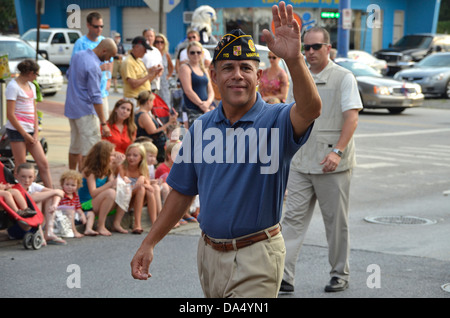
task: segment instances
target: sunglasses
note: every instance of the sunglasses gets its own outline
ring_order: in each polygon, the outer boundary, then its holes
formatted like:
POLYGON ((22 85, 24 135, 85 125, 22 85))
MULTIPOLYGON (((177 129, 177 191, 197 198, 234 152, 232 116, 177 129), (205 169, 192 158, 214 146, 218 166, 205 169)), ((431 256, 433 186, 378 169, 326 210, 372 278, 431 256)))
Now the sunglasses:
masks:
POLYGON ((190 36, 189 35, 188 40, 193 40, 191 39, 195 40, 198 38, 195 36, 190 36))
POLYGON ((154 41, 154 44, 164 44, 164 41, 160 41, 156 40, 158 41, 154 41))
POLYGON ((305 51, 309 51, 312 48, 316 51, 321 49, 323 45, 328 45, 328 43, 314 43, 316 44, 306 45, 305 43, 304 48, 305 51))
POLYGON ((196 54, 201 55, 202 53, 202 51, 190 51, 189 54, 191 55, 195 55, 196 54))
POLYGON ((269 60, 270 59, 276 60, 278 58, 274 56, 268 56, 269 60))
POLYGON ((104 28, 104 25, 95 25, 91 24, 92 27, 96 29, 100 28, 104 28))

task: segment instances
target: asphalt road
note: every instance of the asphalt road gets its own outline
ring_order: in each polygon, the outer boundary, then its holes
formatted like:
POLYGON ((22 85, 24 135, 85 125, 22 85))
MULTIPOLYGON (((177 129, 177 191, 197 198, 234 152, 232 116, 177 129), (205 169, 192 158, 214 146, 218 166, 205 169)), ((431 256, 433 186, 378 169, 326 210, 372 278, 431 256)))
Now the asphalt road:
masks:
MULTIPOLYGON (((448 298, 450 294, 443 289, 450 281, 450 197, 443 194, 450 189, 450 108, 448 100, 432 99, 423 108, 409 109, 399 115, 392 115, 383 110, 362 113, 356 135, 358 166, 354 171, 351 193, 350 227, 351 231, 350 288, 344 292, 333 294, 324 293, 323 289, 328 280, 327 251, 322 219, 318 207, 311 223, 299 260, 294 294, 279 296, 280 298, 448 298), (403 216, 413 216, 412 220, 431 221, 430 224, 407 224, 402 218, 400 224, 393 223, 403 216), (392 223, 385 224, 367 222, 370 217, 376 218, 385 217, 392 223)), ((200 233, 198 227, 192 225, 184 231, 169 235, 158 245, 151 269, 153 276, 148 282, 136 281, 131 277, 129 263, 144 236, 116 234, 109 238, 105 237, 70 239, 68 246, 49 246, 36 251, 25 250, 19 243, 0 246, 0 297, 125 298, 178 298, 170 310, 179 310, 179 299, 199 298, 203 296, 198 279, 196 265, 196 249, 200 233)))

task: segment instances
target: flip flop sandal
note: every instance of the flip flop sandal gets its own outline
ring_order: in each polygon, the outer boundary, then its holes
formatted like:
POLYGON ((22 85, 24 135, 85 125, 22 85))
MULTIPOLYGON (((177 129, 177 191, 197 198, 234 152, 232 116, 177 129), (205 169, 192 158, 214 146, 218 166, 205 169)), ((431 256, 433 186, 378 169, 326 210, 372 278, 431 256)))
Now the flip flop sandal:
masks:
POLYGON ((47 245, 67 245, 67 242, 64 240, 60 238, 56 238, 58 239, 49 240, 45 241, 47 242, 47 245))

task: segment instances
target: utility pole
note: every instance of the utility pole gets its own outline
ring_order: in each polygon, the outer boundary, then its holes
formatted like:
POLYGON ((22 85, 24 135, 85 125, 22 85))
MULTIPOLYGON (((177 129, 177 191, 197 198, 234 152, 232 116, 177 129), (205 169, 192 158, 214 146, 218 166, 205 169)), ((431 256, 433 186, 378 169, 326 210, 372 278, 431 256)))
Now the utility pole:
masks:
POLYGON ((347 57, 349 48, 349 35, 351 27, 351 3, 350 5, 351 0, 339 0, 339 7, 340 17, 338 23, 338 32, 337 51, 338 51, 337 55, 340 57, 347 57), (348 25, 348 19, 350 19, 350 28, 348 25), (350 14, 350 16, 347 15, 350 14))
POLYGON ((164 0, 159 0, 159 17, 158 32, 161 33, 163 32, 163 28, 164 10, 164 0))
POLYGON ((36 62, 38 62, 39 47, 40 35, 40 29, 41 19, 41 15, 44 14, 45 6, 45 0, 36 0, 36 4, 37 24, 36 43, 36 62))

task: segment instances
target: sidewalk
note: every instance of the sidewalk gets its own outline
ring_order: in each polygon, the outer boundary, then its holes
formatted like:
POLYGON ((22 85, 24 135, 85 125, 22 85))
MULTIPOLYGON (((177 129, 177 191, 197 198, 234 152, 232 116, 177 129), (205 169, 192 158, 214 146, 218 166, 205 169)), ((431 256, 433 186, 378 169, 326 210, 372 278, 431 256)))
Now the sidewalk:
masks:
POLYGON ((58 181, 62 171, 68 168, 68 153, 70 141, 70 128, 68 119, 63 115, 64 107, 62 103, 44 101, 38 104, 38 110, 43 111, 42 126, 42 130, 39 135, 47 140, 48 146, 47 158, 49 162, 53 181, 55 185, 58 185, 58 181))

